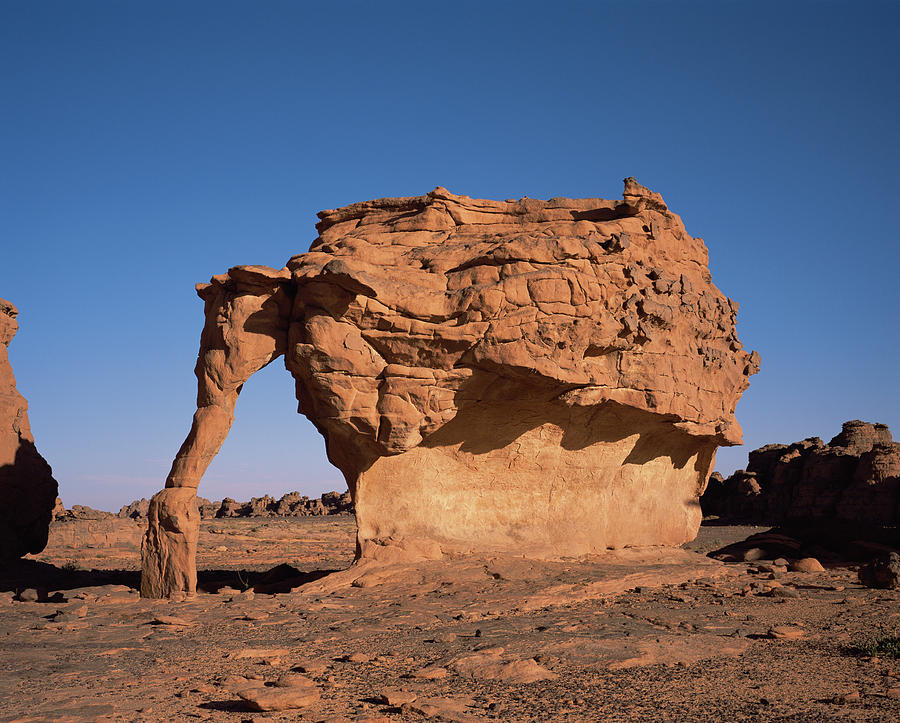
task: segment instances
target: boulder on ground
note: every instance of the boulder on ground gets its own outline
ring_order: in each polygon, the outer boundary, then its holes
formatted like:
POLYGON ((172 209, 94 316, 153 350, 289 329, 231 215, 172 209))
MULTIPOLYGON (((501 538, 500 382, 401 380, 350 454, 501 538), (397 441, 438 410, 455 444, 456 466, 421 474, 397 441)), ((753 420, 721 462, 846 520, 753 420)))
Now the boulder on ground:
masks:
POLYGON ((870 588, 891 589, 900 588, 900 555, 894 551, 875 558, 859 569, 858 576, 860 583, 870 588))

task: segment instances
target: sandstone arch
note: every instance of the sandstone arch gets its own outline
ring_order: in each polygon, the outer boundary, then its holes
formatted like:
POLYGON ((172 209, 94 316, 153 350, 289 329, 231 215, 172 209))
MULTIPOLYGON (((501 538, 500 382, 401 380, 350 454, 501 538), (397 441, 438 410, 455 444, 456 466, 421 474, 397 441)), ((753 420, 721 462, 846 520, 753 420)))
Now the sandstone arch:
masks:
POLYGON ((238 266, 198 287, 207 313, 197 367, 198 405, 192 429, 175 460, 164 490, 153 498, 143 552, 142 595, 154 597, 194 591, 197 525, 193 500, 200 478, 227 435, 241 385, 256 371, 280 356, 295 380, 299 408, 325 437, 328 456, 346 477, 357 511, 359 555, 380 540, 428 539, 445 551, 525 550, 537 555, 570 555, 635 544, 679 544, 694 537, 701 517, 698 501, 719 445, 739 443, 741 434, 733 409, 758 365, 758 355, 745 353, 734 332, 737 307, 711 283, 703 240, 691 237, 659 196, 627 178, 623 199, 485 201, 454 195, 440 188, 422 197, 376 200, 320 213, 319 234, 309 252, 293 257, 284 269, 238 266))

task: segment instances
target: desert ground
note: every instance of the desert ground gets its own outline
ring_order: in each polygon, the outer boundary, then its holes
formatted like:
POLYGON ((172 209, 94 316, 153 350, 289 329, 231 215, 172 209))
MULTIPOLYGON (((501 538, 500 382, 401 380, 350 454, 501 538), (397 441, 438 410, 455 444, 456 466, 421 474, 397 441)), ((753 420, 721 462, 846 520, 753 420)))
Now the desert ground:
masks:
POLYGON ((355 519, 349 516, 205 520, 202 524, 198 556, 200 592, 189 600, 143 600, 138 597, 140 536, 145 523, 125 519, 54 521, 47 550, 6 568, 0 588, 0 718, 5 721, 121 720, 318 721, 508 720, 513 721, 663 720, 900 720, 900 660, 867 655, 857 647, 900 624, 900 591, 866 589, 857 583, 854 565, 835 565, 816 573, 789 572, 771 561, 720 563, 703 555, 764 529, 706 524, 685 550, 634 549, 586 559, 542 562, 521 558, 466 558, 348 569, 354 558, 355 519))

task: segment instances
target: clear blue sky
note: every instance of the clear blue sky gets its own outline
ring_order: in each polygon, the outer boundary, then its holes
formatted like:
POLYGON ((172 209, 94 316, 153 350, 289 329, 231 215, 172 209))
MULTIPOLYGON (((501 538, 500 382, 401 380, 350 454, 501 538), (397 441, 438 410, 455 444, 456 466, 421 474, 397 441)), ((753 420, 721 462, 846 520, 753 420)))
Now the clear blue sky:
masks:
MULTIPOLYGON (((659 192, 709 248, 714 283, 740 303, 739 334, 746 347, 760 351, 764 365, 738 408, 746 447, 719 451, 719 470, 745 466, 747 451, 768 442, 834 435, 847 418, 884 421, 900 436, 900 293, 898 94, 900 4, 893 2, 458 2, 173 2, 1 0, 0 13, 0 294, 20 307, 21 330, 9 351, 39 447, 53 467, 65 502, 111 509, 159 489, 190 424, 195 398, 193 370, 203 316, 192 285, 239 263, 281 265, 312 242, 316 211, 368 198, 423 194, 438 185, 478 198, 621 196, 621 178, 632 175, 659 192)), ((250 380, 238 404, 236 425, 200 490, 210 498, 345 488, 312 427, 296 411, 292 380, 279 362, 250 380)))

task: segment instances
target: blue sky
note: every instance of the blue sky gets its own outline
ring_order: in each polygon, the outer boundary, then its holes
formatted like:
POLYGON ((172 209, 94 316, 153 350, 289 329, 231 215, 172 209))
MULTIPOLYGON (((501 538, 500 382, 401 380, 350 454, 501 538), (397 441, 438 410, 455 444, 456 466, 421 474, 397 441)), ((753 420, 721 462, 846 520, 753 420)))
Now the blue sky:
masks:
MULTIPOLYGON (((851 417, 888 423, 900 437, 898 273, 900 266, 898 95, 900 4, 893 2, 593 2, 315 3, 293 2, 58 2, 1 0, 0 10, 0 295, 20 307, 21 330, 9 350, 20 390, 27 397, 38 447, 53 466, 64 501, 109 509, 157 491, 190 424, 196 390, 193 374, 203 313, 192 286, 238 263, 280 265, 313 241, 316 211, 370 198, 422 194, 439 185, 476 198, 621 196, 621 178, 632 175, 659 192, 709 248, 714 282, 740 304, 739 337, 762 355, 763 366, 737 409, 747 445, 719 452, 720 471, 745 466, 747 451, 763 444, 836 434, 851 417)), ((200 489, 207 498, 345 489, 340 474, 325 461, 322 441, 296 409, 291 378, 278 362, 249 380, 238 405, 236 424, 200 489)))

